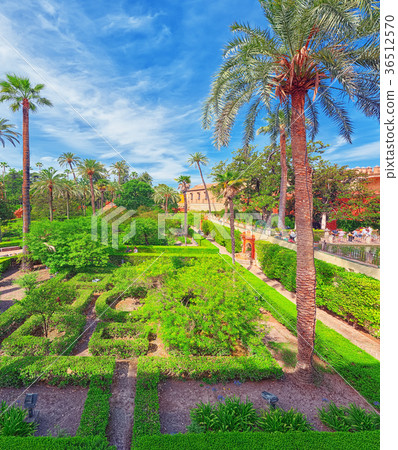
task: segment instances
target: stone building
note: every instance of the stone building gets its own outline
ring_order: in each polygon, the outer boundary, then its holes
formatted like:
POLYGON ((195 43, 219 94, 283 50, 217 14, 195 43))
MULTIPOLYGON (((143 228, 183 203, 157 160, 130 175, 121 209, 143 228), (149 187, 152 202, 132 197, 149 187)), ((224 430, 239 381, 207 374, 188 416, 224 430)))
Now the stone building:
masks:
MULTIPOLYGON (((186 194, 188 210, 191 211, 208 211, 208 202, 205 189, 203 184, 199 184, 189 189, 186 194)), ((212 211, 216 211, 223 210, 225 206, 225 203, 223 199, 218 199, 213 193, 210 188, 218 183, 208 183, 206 185, 208 192, 210 200, 212 211)), ((178 204, 179 208, 183 208, 183 198, 182 201, 178 204)))

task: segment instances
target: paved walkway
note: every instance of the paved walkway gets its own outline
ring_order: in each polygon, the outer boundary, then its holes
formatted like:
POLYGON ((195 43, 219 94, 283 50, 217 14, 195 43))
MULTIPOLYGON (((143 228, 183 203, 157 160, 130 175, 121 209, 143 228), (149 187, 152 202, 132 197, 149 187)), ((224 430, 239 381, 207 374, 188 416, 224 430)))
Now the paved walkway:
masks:
MULTIPOLYGON (((357 330, 342 320, 333 316, 327 312, 317 308, 316 312, 317 320, 319 320, 325 325, 333 329, 349 340, 355 345, 362 349, 380 361, 380 341, 364 332, 357 330)), ((285 289, 282 284, 275 280, 269 279, 256 265, 252 264, 248 261, 237 260, 240 264, 260 279, 269 285, 294 304, 296 303, 296 295, 293 293, 285 289)), ((226 249, 215 242, 214 240, 208 239, 214 245, 219 249, 221 254, 231 255, 226 249)))

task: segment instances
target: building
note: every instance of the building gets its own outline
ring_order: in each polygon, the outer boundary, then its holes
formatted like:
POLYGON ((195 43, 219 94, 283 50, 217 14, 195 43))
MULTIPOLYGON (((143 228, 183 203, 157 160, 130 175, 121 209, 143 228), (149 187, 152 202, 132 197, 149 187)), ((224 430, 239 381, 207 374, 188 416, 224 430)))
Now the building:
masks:
MULTIPOLYGON (((203 184, 199 184, 189 189, 186 194, 187 202, 187 206, 189 211, 208 211, 208 202, 206 192, 203 184)), ((211 209, 214 211, 224 210, 225 206, 225 202, 221 199, 217 199, 213 193, 210 188, 218 183, 210 183, 206 185, 210 200, 211 209)), ((179 209, 183 208, 184 199, 183 201, 183 197, 178 205, 179 209)))

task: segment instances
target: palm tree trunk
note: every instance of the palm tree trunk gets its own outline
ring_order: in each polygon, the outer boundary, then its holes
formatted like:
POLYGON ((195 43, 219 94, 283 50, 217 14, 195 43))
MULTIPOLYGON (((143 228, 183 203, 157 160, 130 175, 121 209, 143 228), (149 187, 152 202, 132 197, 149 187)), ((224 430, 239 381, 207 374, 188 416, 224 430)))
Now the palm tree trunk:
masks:
POLYGON ((69 193, 67 190, 66 197, 66 208, 67 218, 69 221, 70 216, 69 218, 69 201, 70 201, 69 197, 69 193))
POLYGON ((285 127, 281 125, 280 132, 280 154, 281 176, 280 191, 278 213, 278 227, 281 231, 285 229, 285 219, 286 203, 287 181, 287 174, 286 151, 286 134, 285 127))
POLYGON ((204 179, 200 165, 200 164, 201 163, 197 162, 198 167, 202 181, 205 191, 206 197, 207 197, 209 212, 210 215, 211 213, 211 206, 210 199, 208 193, 207 187, 205 182, 204 179))
MULTIPOLYGON (((30 227, 30 199, 29 195, 30 181, 30 161, 29 138, 29 101, 25 97, 23 100, 23 178, 22 191, 23 213, 23 237, 24 241, 23 250, 23 255, 28 255, 28 248, 25 243, 25 239, 30 227)), ((22 270, 26 270, 30 267, 25 257, 22 263, 22 270)))
POLYGON ((74 178, 75 183, 77 184, 77 179, 71 163, 69 163, 71 170, 72 173, 74 178))
POLYGON ((166 196, 165 203, 165 215, 169 214, 168 213, 168 196, 166 196))
POLYGON ((4 166, 3 173, 3 183, 4 197, 5 202, 7 199, 6 187, 5 182, 5 168, 4 166))
POLYGON ((49 190, 49 205, 50 217, 50 221, 53 221, 53 199, 52 188, 50 185, 49 190))
POLYGON ((304 110, 305 98, 305 91, 292 92, 292 112, 291 139, 293 160, 295 175, 295 213, 297 237, 297 261, 296 284, 297 324, 298 348, 296 371, 297 376, 304 382, 313 382, 313 372, 312 361, 314 348, 316 313, 315 293, 316 289, 316 276, 314 260, 312 220, 313 216, 312 179, 311 169, 308 161, 304 110))
POLYGON ((232 263, 235 264, 235 237, 234 230, 235 232, 234 225, 234 210, 233 197, 229 199, 230 219, 230 224, 231 244, 232 263))
POLYGON ((91 196, 92 214, 95 214, 96 211, 95 206, 95 197, 94 192, 93 179, 92 175, 89 175, 90 185, 91 196))
POLYGON ((104 204, 104 193, 105 192, 101 191, 101 209, 103 208, 104 204))
POLYGON ((185 241, 185 245, 187 245, 188 226, 187 223, 187 198, 185 190, 183 193, 184 197, 184 231, 185 241))

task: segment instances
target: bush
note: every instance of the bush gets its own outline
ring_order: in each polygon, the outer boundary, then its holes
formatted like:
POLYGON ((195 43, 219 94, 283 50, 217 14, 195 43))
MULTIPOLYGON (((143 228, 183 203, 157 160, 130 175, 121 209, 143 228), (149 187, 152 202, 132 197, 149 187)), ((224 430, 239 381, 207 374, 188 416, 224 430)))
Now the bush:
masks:
POLYGON ((279 432, 283 433, 295 431, 300 431, 304 432, 311 431, 312 427, 304 414, 293 409, 286 411, 279 408, 261 412, 261 415, 258 421, 258 427, 265 432, 279 432))
POLYGON ((350 432, 367 431, 380 430, 380 415, 375 412, 369 412, 351 403, 348 407, 344 406, 337 407, 332 401, 328 406, 318 410, 319 417, 323 424, 335 431, 346 431, 350 432))
POLYGON ((0 437, 0 448, 10 450, 67 450, 71 449, 82 450, 110 450, 116 448, 110 445, 106 440, 98 436, 91 436, 87 438, 77 437, 64 437, 60 438, 47 436, 41 437, 36 437, 36 436, 24 438, 18 437, 0 437))
POLYGON ((106 437, 106 429, 109 419, 109 400, 111 396, 111 390, 110 383, 106 386, 99 386, 95 383, 91 383, 90 386, 85 403, 79 427, 76 434, 78 436, 100 436, 105 439, 106 437))
POLYGON ((0 436, 19 436, 24 437, 29 436, 33 436, 38 426, 37 422, 26 423, 25 419, 29 412, 25 409, 11 405, 7 405, 6 401, 2 401, 0 405, 0 436))

